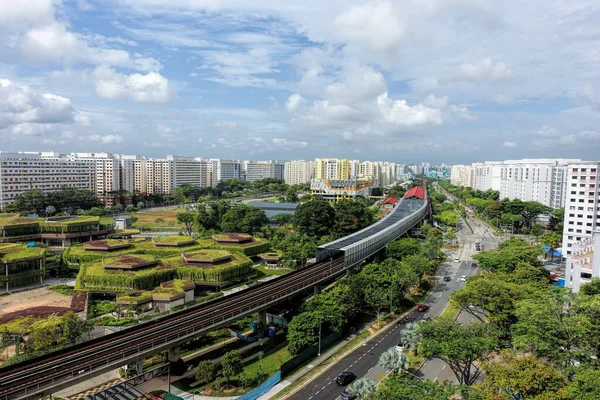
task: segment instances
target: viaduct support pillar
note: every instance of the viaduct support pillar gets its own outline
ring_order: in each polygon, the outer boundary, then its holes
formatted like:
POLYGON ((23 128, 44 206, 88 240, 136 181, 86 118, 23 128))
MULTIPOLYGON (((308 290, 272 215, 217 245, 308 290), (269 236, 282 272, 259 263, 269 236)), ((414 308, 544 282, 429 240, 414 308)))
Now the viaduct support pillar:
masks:
POLYGON ((168 361, 172 363, 175 363, 180 360, 180 348, 178 345, 177 347, 173 347, 168 349, 168 361))
POLYGON ((314 296, 316 296, 321 293, 322 288, 321 284, 317 284, 313 286, 314 290, 314 296))
POLYGON ((257 312, 257 321, 263 329, 266 328, 267 324, 267 310, 262 310, 257 312))
POLYGON ((380 250, 374 255, 374 260, 376 263, 380 263, 384 261, 385 259, 385 248, 384 248, 380 250))

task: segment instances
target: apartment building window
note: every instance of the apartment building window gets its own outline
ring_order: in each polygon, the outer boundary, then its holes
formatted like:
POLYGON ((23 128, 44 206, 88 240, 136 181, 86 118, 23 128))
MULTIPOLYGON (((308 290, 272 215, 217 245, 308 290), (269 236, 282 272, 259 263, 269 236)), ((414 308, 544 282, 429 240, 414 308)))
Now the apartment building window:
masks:
POLYGON ((586 234, 590 235, 591 233, 591 231, 587 231, 586 229, 586 234))
POLYGON ((595 173, 598 171, 594 168, 590 170, 590 172, 595 173))
POLYGON ((569 227, 568 232, 573 232, 573 230, 574 229, 570 228, 569 227))
POLYGON ((572 183, 571 186, 571 187, 575 187, 578 185, 576 183, 572 183))
POLYGON ((574 195, 577 193, 575 191, 571 191, 571 194, 574 195))
POLYGON ((575 217, 575 214, 569 214, 569 217, 575 217))
POLYGON ((573 236, 568 236, 568 239, 571 240, 573 239, 573 236))
POLYGON ((583 207, 578 207, 578 210, 582 210, 585 208, 583 207))
POLYGON ((580 172, 586 172, 587 170, 588 169, 582 168, 580 172))
POLYGON ((581 222, 577 222, 577 223, 578 226, 582 226, 583 223, 581 222))

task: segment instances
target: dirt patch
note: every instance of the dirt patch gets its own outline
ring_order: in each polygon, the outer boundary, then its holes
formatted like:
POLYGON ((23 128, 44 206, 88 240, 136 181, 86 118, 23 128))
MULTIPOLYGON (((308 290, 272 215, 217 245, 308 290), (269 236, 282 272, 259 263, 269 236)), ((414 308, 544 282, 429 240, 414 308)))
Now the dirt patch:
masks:
POLYGON ((71 306, 71 297, 53 291, 48 288, 37 288, 39 289, 28 290, 0 297, 0 314, 4 314, 39 306, 60 307, 65 307, 67 308, 71 306))

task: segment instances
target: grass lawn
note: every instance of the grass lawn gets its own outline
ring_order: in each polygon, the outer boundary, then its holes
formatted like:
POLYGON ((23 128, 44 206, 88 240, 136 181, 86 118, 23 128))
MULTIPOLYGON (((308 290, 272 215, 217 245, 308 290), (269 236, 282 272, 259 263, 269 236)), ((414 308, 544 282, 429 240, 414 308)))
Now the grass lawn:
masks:
POLYGON ((273 353, 267 355, 263 358, 262 362, 257 359, 253 362, 249 364, 244 367, 244 373, 249 374, 255 374, 261 370, 269 376, 271 376, 277 372, 281 367, 282 364, 290 360, 292 356, 289 352, 288 347, 286 346, 273 353))
POLYGON ((50 289, 58 293, 62 294, 66 296, 71 296, 73 295, 74 287, 62 284, 58 284, 60 285, 55 285, 50 287, 50 289))
POLYGON ((177 208, 179 209, 163 210, 159 210, 148 212, 140 212, 132 214, 139 219, 132 226, 137 228, 141 226, 152 227, 179 226, 177 222, 176 215, 179 212, 183 212, 186 210, 183 208, 177 208), (160 221, 156 222, 157 219, 161 219, 165 222, 160 221))
POLYGON ((287 268, 273 269, 268 269, 262 264, 253 268, 256 270, 258 279, 268 276, 275 275, 284 275, 292 271, 292 270, 287 268))
POLYGON ((440 317, 449 317, 453 319, 456 318, 460 311, 461 310, 452 303, 453 302, 448 302, 447 306, 446 307, 440 315, 440 317))

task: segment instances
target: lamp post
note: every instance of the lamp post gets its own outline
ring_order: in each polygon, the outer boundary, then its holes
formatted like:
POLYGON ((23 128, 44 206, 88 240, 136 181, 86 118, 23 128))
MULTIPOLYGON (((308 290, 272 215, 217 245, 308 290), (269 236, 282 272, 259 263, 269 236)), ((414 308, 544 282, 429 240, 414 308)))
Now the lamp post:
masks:
POLYGON ((318 349, 318 355, 319 361, 320 363, 321 351, 321 335, 322 329, 321 331, 322 325, 322 319, 325 317, 334 317, 331 315, 323 315, 319 320, 319 330, 318 349))

